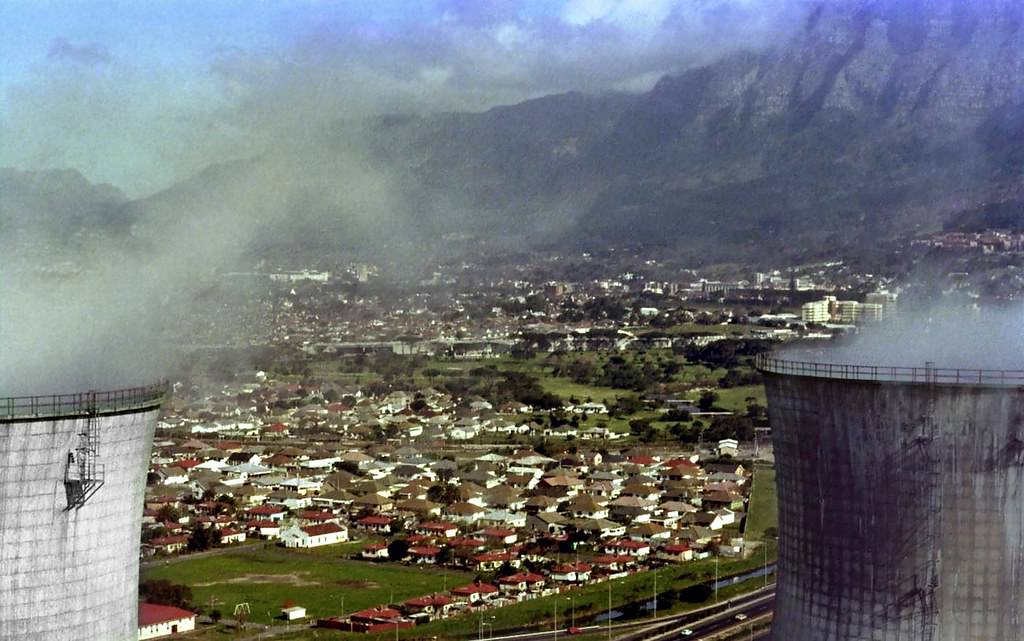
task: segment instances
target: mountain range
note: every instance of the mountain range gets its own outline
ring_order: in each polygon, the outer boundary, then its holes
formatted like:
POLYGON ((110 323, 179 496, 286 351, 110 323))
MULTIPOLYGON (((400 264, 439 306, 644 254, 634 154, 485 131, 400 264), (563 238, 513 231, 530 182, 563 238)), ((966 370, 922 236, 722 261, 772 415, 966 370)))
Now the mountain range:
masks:
POLYGON ((591 95, 569 92, 476 113, 383 116, 357 122, 341 120, 314 138, 252 159, 216 166, 153 197, 133 202, 109 187, 84 185, 67 172, 0 172, 0 211, 38 211, 38 217, 66 224, 138 224, 148 217, 189 216, 197 212, 261 210, 256 220, 272 219, 275 239, 324 246, 365 243, 397 236, 434 239, 454 235, 516 246, 583 248, 613 244, 656 245, 715 259, 841 255, 873 247, 895 237, 947 228, 1024 227, 1024 4, 1007 0, 841 0, 815 3, 797 32, 766 50, 740 52, 709 65, 663 78, 647 93, 591 95), (32 189, 64 195, 32 200, 32 189), (284 214, 266 215, 269 206, 284 214))

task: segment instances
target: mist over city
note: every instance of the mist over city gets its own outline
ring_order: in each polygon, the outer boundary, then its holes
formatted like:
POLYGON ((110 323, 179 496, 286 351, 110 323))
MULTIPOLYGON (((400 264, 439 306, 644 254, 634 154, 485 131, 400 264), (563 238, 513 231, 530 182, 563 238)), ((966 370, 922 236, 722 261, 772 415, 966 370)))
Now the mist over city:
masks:
POLYGON ((1024 598, 1020 497, 1024 368, 1024 5, 1010 0, 297 0, 285 3, 10 0, 0 10, 0 513, 0 641, 189 639, 468 640, 528 641, 677 639, 1020 641, 1024 598))

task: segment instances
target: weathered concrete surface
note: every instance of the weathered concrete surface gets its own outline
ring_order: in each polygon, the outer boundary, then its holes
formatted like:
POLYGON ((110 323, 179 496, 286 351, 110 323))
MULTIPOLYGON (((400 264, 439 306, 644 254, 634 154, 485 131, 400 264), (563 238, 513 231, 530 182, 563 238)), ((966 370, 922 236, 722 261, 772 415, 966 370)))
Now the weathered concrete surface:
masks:
POLYGON ((68 452, 76 447, 78 433, 85 419, 56 419, 27 422, 0 422, 0 641, 127 641, 137 639, 137 599, 139 556, 139 537, 147 467, 158 409, 96 418, 100 428, 100 461, 105 467, 105 483, 80 509, 65 511, 67 503, 63 479, 68 452))
POLYGON ((774 437, 779 503, 779 581, 773 637, 776 641, 997 641, 1024 640, 1024 388, 853 381, 764 373, 774 437))

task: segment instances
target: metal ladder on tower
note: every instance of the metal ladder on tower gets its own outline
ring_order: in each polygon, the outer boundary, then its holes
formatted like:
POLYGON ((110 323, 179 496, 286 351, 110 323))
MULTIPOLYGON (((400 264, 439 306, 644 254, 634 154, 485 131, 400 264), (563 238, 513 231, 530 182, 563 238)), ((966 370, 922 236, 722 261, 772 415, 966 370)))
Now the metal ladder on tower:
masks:
POLYGON ((95 393, 89 392, 86 417, 77 435, 78 439, 75 449, 68 453, 66 464, 64 481, 67 499, 67 510, 80 509, 99 489, 104 483, 104 466, 98 462, 100 435, 95 397, 95 393))
POLYGON ((887 610, 887 614, 908 636, 903 636, 909 641, 935 641, 938 633, 938 593, 940 585, 943 490, 942 478, 941 435, 933 415, 930 411, 921 418, 917 435, 904 443, 900 457, 905 471, 913 480, 909 509, 918 526, 908 530, 903 541, 897 542, 898 556, 910 554, 923 547, 928 557, 923 563, 904 576, 897 575, 895 593, 899 595, 887 610))

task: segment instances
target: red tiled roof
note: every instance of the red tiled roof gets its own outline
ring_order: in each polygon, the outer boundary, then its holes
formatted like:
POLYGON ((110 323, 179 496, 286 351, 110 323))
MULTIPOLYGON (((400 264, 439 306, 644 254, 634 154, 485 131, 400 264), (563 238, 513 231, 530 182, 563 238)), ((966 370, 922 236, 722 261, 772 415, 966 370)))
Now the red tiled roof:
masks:
POLYGON ((317 536, 346 531, 335 523, 326 523, 322 524, 302 527, 302 531, 311 536, 317 536))
POLYGON ((462 586, 449 591, 454 594, 464 595, 494 593, 498 591, 498 588, 492 585, 483 583, 475 583, 470 585, 462 586))
POLYGON ((650 544, 638 541, 628 540, 618 540, 606 544, 606 547, 629 549, 636 549, 649 548, 650 544))
POLYGON ((533 583, 543 582, 545 580, 543 576, 531 573, 519 573, 499 579, 497 582, 507 584, 522 582, 533 583))
POLYGON ((442 532, 454 529, 457 530, 457 526, 449 523, 428 521, 420 523, 417 527, 417 529, 442 532))
POLYGON ((397 610, 384 607, 375 607, 353 613, 351 617, 355 618, 370 619, 395 619, 400 617, 401 613, 397 610))
POLYGON ((418 546, 409 548, 409 553, 418 556, 435 556, 441 552, 441 548, 433 546, 418 546))
POLYGON ((286 509, 279 507, 265 505, 251 508, 245 511, 247 514, 256 515, 269 515, 278 514, 286 512, 286 509))
POLYGON ((259 528, 278 528, 281 526, 278 522, 270 520, 253 520, 246 523, 247 527, 252 529, 259 528))
POLYGON ((503 561, 511 560, 512 556, 510 553, 504 552, 492 552, 488 553, 485 553, 474 556, 473 559, 476 562, 503 561))
POLYGON ((386 516, 367 516, 358 520, 357 523, 364 526, 377 525, 386 525, 390 524, 392 519, 386 516))
POLYGON ((577 563, 570 563, 557 566, 552 569, 552 573, 557 573, 562 574, 572 572, 586 572, 591 570, 592 568, 589 564, 582 562, 577 563))
POLYGON ((329 521, 338 517, 334 514, 327 511, 302 511, 297 516, 302 519, 309 520, 329 521))
POLYGON ((655 459, 649 456, 639 455, 628 457, 629 462, 639 465, 650 465, 656 462, 655 459))
POLYGON ((150 544, 154 546, 165 546, 184 543, 188 543, 188 536, 166 536, 164 537, 158 537, 151 540, 150 544))
POLYGON ((683 544, 671 544, 663 547, 662 550, 663 551, 670 554, 676 554, 688 551, 691 548, 687 545, 683 544))
POLYGON ((453 602, 452 599, 443 595, 436 594, 432 595, 410 599, 404 602, 407 605, 415 607, 423 607, 432 605, 437 606, 447 605, 453 602))
POLYGON ((185 619, 193 618, 197 615, 189 611, 170 606, 146 603, 139 603, 138 608, 138 623, 139 627, 143 627, 163 623, 185 619))
POLYGON ((482 539, 467 537, 457 537, 450 540, 449 545, 452 547, 480 547, 485 545, 485 541, 482 539))

